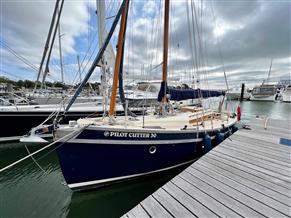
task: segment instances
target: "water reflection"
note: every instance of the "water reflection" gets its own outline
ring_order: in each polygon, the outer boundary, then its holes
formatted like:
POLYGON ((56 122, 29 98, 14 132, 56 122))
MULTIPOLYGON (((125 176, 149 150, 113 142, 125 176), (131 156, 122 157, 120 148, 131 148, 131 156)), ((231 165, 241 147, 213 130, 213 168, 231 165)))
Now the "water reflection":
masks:
MULTIPOLYGON (((0 174, 0 217, 66 217, 68 211, 68 207, 71 200, 72 193, 70 189, 63 185, 63 177, 58 164, 55 154, 51 154, 47 158, 37 161, 45 171, 43 171, 30 159, 19 164, 5 171, 0 174)), ((28 154, 22 146, 14 146, 13 144, 14 149, 2 149, 0 152, 1 167, 15 161, 18 157, 22 157, 28 154)), ((34 150, 38 147, 34 148, 30 148, 30 150, 34 150)))
POLYGON ((139 179, 130 180, 128 181, 119 183, 93 191, 74 193, 72 199, 69 213, 69 217, 107 217, 105 218, 114 217, 119 217, 125 213, 136 205, 141 201, 176 175, 183 170, 186 166, 182 168, 176 169, 169 172, 166 172, 144 177, 139 179))
POLYGON ((240 101, 227 101, 233 106, 231 107, 235 107, 239 104, 240 104, 242 112, 242 119, 245 120, 251 119, 257 117, 266 118, 264 117, 269 117, 275 119, 290 119, 291 115, 291 105, 290 103, 274 102, 246 101, 238 102, 240 101))
MULTIPOLYGON (((118 217, 125 213, 185 168, 179 168, 171 171, 148 176, 142 178, 119 183, 109 186, 85 192, 79 192, 73 193, 65 184, 56 154, 52 149, 47 151, 49 155, 40 154, 35 156, 35 158, 42 169, 41 169, 30 159, 29 159, 18 165, 0 174, 0 215, 4 217, 118 217)), ((23 144, 12 144, 12 148, 1 148, 0 153, 1 167, 5 166, 20 158, 24 157, 27 153, 23 144)), ((40 146, 29 146, 29 150, 32 152, 42 147, 40 146)))

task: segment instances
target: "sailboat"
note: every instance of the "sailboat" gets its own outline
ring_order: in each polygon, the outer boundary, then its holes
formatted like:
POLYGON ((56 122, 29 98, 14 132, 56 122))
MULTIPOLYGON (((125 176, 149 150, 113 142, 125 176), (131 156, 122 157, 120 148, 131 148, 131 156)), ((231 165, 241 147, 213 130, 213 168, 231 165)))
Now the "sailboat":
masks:
MULTIPOLYGON (((224 93, 213 91, 196 89, 183 93, 179 90, 171 89, 167 86, 168 42, 169 10, 169 0, 165 0, 163 66, 163 76, 158 99, 160 106, 157 114, 145 115, 139 117, 121 116, 115 117, 115 103, 118 80, 123 50, 127 15, 130 0, 124 0, 117 14, 105 41, 88 73, 81 84, 85 84, 100 60, 120 17, 121 17, 111 97, 109 115, 102 118, 94 118, 80 119, 68 126, 60 126, 54 130, 54 138, 57 142, 56 147, 61 169, 67 184, 72 190, 82 190, 105 185, 112 183, 135 178, 167 170, 193 162, 203 153, 210 150, 211 146, 221 141, 236 130, 236 118, 228 113, 221 113, 201 108, 185 107, 178 111, 173 111, 169 106, 169 100, 217 96, 224 93)), ((74 94, 76 98, 81 89, 81 85, 74 94)), ((69 102, 67 109, 71 108, 69 102)))
MULTIPOLYGON (((61 89, 53 88, 45 90, 43 89, 40 90, 36 89, 37 84, 42 71, 41 68, 44 62, 46 53, 49 46, 50 39, 53 28, 55 32, 58 30, 60 37, 60 24, 59 26, 61 10, 58 11, 58 4, 62 5, 64 1, 57 0, 55 3, 55 7, 47 40, 43 57, 42 58, 34 92, 26 93, 26 96, 19 96, 23 92, 18 93, 14 92, 12 86, 0 88, 0 123, 17 123, 17 125, 0 125, 0 135, 1 141, 8 140, 14 140, 20 138, 25 135, 30 135, 32 125, 37 129, 42 128, 47 129, 47 125, 51 125, 58 114, 62 114, 71 96, 70 92, 65 92, 61 89), (55 24, 55 19, 59 20, 55 24), (2 98, 3 95, 6 98, 2 98)), ((62 123, 67 123, 71 120, 88 117, 101 117, 104 113, 104 107, 107 103, 102 101, 103 97, 96 95, 86 95, 79 95, 70 109, 66 111, 66 115, 62 119, 62 123)), ((100 36, 99 40, 100 44, 106 36, 106 28, 103 23, 105 23, 105 16, 102 12, 97 14, 98 19, 99 35, 100 36)), ((107 62, 112 62, 110 58, 112 57, 112 46, 108 46, 105 53, 107 62)), ((124 114, 124 111, 121 105, 117 105, 116 112, 118 114, 124 114)), ((100 1, 97 1, 97 10, 101 12, 104 10, 100 5, 100 1)), ((141 113, 141 109, 134 108, 134 113, 139 114, 141 113)), ((98 63, 103 67, 105 66, 107 72, 109 67, 98 63)), ((61 43, 59 37, 59 47, 61 48, 61 43)), ((43 83, 45 79, 45 75, 44 74, 43 83)), ((45 69, 48 70, 48 65, 45 69)), ((61 49, 60 50, 60 57, 61 55, 61 49)))

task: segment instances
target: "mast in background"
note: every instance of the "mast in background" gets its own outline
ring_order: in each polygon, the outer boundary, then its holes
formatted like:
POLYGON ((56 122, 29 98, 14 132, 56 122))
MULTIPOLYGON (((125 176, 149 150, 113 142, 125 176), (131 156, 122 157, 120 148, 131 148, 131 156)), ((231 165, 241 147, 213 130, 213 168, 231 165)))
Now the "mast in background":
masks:
POLYGON ((270 75, 272 67, 272 59, 271 57, 271 61, 269 70, 267 79, 266 84, 268 84, 269 83, 270 75))
POLYGON ((41 85, 41 90, 42 88, 45 83, 46 76, 48 75, 49 71, 49 65, 52 52, 52 51, 54 44, 55 39, 59 24, 62 11, 64 2, 64 0, 59 0, 61 1, 61 5, 60 8, 58 8, 57 18, 55 26, 53 31, 53 35, 49 49, 48 54, 46 61, 46 64, 44 73, 41 85))
POLYGON ((82 81, 81 74, 81 68, 79 56, 78 54, 77 57, 78 69, 79 79, 80 85, 82 81))
POLYGON ((40 65, 39 70, 36 81, 35 82, 35 86, 33 92, 34 94, 39 82, 40 76, 43 71, 42 70, 43 65, 46 57, 47 52, 49 48, 50 39, 52 34, 53 28, 55 23, 55 19, 58 11, 59 9, 59 1, 61 0, 56 0, 55 6, 54 10, 53 15, 50 26, 49 31, 45 45, 41 61, 40 65))
MULTIPOLYGON (((59 50, 60 60, 61 76, 61 81, 63 85, 64 83, 64 78, 63 63, 62 51, 61 40, 62 35, 61 33, 60 22, 58 25, 58 30, 59 46, 59 50)), ((60 17, 60 11, 58 7, 58 13, 60 17)))

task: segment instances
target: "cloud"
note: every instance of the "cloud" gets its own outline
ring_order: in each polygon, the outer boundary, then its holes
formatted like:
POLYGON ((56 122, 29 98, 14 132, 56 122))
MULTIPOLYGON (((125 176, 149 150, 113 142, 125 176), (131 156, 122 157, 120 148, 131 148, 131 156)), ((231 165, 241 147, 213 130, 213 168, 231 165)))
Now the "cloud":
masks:
MULTIPOLYGON (((290 8, 291 2, 261 1, 213 1, 215 2, 205 1, 203 6, 195 1, 195 4, 188 2, 188 6, 183 1, 172 1, 170 16, 170 36, 169 59, 169 71, 174 75, 173 78, 182 78, 181 74, 186 71, 188 75, 196 74, 196 76, 207 79, 210 85, 220 86, 225 86, 225 83, 218 83, 213 81, 224 81, 223 73, 225 70, 228 76, 229 84, 234 85, 238 83, 246 82, 252 85, 255 83, 261 83, 267 76, 271 58, 273 59, 273 66, 271 76, 271 81, 277 82, 281 79, 286 79, 290 78, 290 41, 291 37, 290 32, 291 21, 290 8), (220 27, 220 34, 214 34, 218 27, 220 27), (196 28, 201 28, 199 35, 196 28), (214 70, 200 70, 209 68, 214 70), (200 65, 197 69, 197 61, 200 65), (190 22, 187 21, 189 16, 190 22), (192 30, 194 26, 196 30, 192 30)), ((133 31, 133 35, 127 36, 129 41, 133 40, 132 44, 133 50, 130 54, 135 67, 134 74, 142 75, 141 70, 141 65, 150 66, 144 62, 148 60, 149 54, 155 54, 154 63, 159 65, 162 55, 162 26, 155 23, 158 19, 162 23, 163 17, 157 12, 155 16, 146 19, 141 13, 139 17, 134 17, 133 31), (152 35, 151 28, 155 29, 152 35)), ((151 76, 156 79, 161 75, 161 67, 151 76)), ((188 81, 193 77, 189 76, 188 81)))
MULTIPOLYGON (((267 76, 271 58, 273 62, 271 81, 276 82, 282 79, 290 79, 290 62, 291 58, 290 45, 291 35, 290 31, 291 23, 291 1, 234 1, 218 0, 200 2, 194 1, 171 1, 169 51, 169 78, 174 80, 178 78, 182 81, 192 82, 194 76, 195 81, 199 79, 210 87, 225 87, 223 72, 226 72, 230 86, 244 82, 251 85, 261 83, 267 76)), ((161 78, 162 71, 160 66, 156 68, 162 62, 163 46, 163 1, 131 1, 128 19, 124 64, 126 80, 157 79, 161 78)), ((1 4, 1 40, 5 40, 11 47, 30 60, 35 65, 39 64, 53 9, 53 2, 47 1, 28 2, 4 1, 1 4)), ((76 59, 77 53, 84 58, 89 46, 88 38, 94 44, 90 50, 90 55, 96 47, 97 42, 95 38, 97 33, 94 23, 96 18, 94 14, 94 3, 85 1, 65 1, 64 12, 62 16, 62 38, 64 57, 68 72, 68 81, 73 81, 72 76, 69 72, 77 72, 76 59)), ((1 53, 2 69, 10 69, 9 65, 14 65, 20 69, 26 68, 22 63, 16 62, 14 57, 3 47, 1 53)), ((115 15, 119 5, 110 1, 106 4, 108 9, 107 16, 115 15)), ((55 64, 59 62, 57 42, 53 55, 55 64)), ((114 34, 113 47, 115 48, 118 32, 118 27, 114 34)), ((93 62, 86 57, 85 62, 93 62)), ((110 27, 111 18, 106 27, 110 27)), ((58 68, 54 72, 57 78, 58 68)), ((100 71, 94 79, 98 79, 100 71)))
MULTIPOLYGON (((2 43, 4 43, 38 67, 40 63, 50 24, 55 1, 1 1, 1 57, 2 69, 13 63, 14 66, 20 68, 24 67, 24 64, 9 53, 2 43)), ((76 40, 81 35, 85 35, 88 31, 88 22, 87 1, 65 1, 60 24, 61 24, 62 42, 62 53, 65 58, 70 55, 76 55, 76 40)), ((59 62, 58 38, 56 38, 54 48, 52 54, 52 60, 59 62)), ((29 75, 29 79, 36 80, 36 71, 31 75, 29 75)), ((22 74, 19 69, 17 74, 22 74)))

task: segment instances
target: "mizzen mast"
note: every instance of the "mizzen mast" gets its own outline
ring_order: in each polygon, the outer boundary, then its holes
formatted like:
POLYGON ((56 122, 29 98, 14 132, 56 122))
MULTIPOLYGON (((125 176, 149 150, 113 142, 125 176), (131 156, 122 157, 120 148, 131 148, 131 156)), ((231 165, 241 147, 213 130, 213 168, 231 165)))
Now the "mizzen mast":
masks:
MULTIPOLYGON (((162 84, 165 85, 160 88, 163 88, 164 86, 164 90, 161 90, 163 94, 163 99, 162 97, 161 103, 164 104, 167 102, 166 89, 167 91, 167 75, 168 57, 168 44, 169 26, 169 10, 170 0, 165 0, 164 13, 164 35, 163 54, 163 63, 162 70, 163 68, 162 80, 162 84)), ((163 110, 162 107, 161 109, 163 110)))

